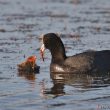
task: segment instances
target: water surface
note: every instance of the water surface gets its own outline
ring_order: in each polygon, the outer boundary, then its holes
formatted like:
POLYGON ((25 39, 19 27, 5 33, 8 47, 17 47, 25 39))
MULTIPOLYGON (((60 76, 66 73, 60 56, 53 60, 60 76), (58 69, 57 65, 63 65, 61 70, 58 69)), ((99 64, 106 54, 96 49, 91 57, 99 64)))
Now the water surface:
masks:
POLYGON ((48 0, 0 0, 0 60, 1 64, 0 71, 0 109, 3 110, 95 110, 99 107, 103 106, 108 107, 110 106, 110 80, 109 75, 104 77, 98 76, 83 75, 61 74, 50 74, 49 69, 51 58, 49 51, 46 51, 45 56, 45 62, 42 61, 39 54, 39 49, 41 44, 40 35, 50 32, 54 32, 59 34, 64 43, 66 50, 67 55, 73 55, 90 49, 95 50, 103 50, 110 49, 110 0, 48 0), (17 70, 17 65, 26 59, 30 55, 37 55, 37 64, 41 66, 40 73, 36 74, 30 73, 32 74, 19 73, 17 70))

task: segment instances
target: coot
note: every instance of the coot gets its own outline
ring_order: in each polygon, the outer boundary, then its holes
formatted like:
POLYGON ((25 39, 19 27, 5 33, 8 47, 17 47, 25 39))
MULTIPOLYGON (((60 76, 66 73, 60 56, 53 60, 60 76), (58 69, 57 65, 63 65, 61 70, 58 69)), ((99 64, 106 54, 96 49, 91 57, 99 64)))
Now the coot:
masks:
POLYGON ((89 51, 74 55, 75 56, 69 56, 67 57, 65 53, 65 49, 62 41, 58 35, 54 33, 49 33, 44 35, 43 35, 42 39, 43 43, 40 49, 42 56, 43 58, 43 55, 45 48, 50 50, 52 57, 51 63, 50 66, 50 72, 61 72, 68 73, 66 72, 73 73, 97 73, 95 72, 100 73, 109 73, 110 71, 110 50, 94 51, 89 51))
POLYGON ((22 62, 22 63, 17 65, 18 67, 18 71, 21 72, 21 71, 30 73, 33 72, 39 72, 39 68, 40 68, 36 63, 36 55, 35 57, 34 55, 29 57, 25 60, 27 61, 22 62))

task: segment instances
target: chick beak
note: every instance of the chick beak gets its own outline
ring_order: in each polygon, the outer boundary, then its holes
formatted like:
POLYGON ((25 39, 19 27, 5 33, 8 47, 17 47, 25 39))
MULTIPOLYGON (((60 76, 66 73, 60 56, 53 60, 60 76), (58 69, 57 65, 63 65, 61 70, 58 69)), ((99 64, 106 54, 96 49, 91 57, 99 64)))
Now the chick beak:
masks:
POLYGON ((44 55, 45 47, 43 43, 40 49, 40 54, 43 61, 44 61, 44 55))
POLYGON ((34 57, 35 61, 37 58, 35 55, 34 57))

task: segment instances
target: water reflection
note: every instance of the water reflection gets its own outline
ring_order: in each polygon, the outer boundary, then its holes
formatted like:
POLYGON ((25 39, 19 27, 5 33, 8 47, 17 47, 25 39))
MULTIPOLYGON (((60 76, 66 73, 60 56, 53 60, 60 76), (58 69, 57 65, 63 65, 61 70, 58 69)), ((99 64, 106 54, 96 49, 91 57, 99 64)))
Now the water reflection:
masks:
POLYGON ((48 90, 47 88, 44 93, 45 94, 51 94, 55 96, 52 98, 55 98, 59 96, 61 96, 65 94, 66 94, 64 90, 64 83, 54 83, 52 88, 48 90))
POLYGON ((105 87, 110 86, 110 76, 109 74, 105 76, 99 75, 100 74, 96 75, 98 74, 94 75, 80 74, 64 73, 50 73, 50 76, 53 82, 53 87, 50 88, 52 89, 46 89, 44 94, 51 94, 55 96, 55 97, 60 96, 66 94, 65 91, 65 85, 73 86, 73 87, 77 88, 81 88, 85 90, 87 90, 93 88, 105 87))
POLYGON ((31 81, 35 81, 36 77, 34 76, 37 74, 33 73, 28 73, 20 71, 19 70, 18 75, 19 77, 23 77, 27 80, 31 81))
MULTIPOLYGON (((35 66, 34 70, 32 70, 32 67, 29 68, 29 67, 26 68, 26 70, 21 70, 18 68, 18 73, 17 73, 19 77, 24 77, 26 80, 29 80, 29 81, 35 81, 36 78, 36 74, 39 74, 39 71, 40 71, 40 67, 36 65, 35 66), (31 68, 31 69, 30 69, 31 68)), ((26 65, 26 66, 31 66, 31 65, 26 65)))

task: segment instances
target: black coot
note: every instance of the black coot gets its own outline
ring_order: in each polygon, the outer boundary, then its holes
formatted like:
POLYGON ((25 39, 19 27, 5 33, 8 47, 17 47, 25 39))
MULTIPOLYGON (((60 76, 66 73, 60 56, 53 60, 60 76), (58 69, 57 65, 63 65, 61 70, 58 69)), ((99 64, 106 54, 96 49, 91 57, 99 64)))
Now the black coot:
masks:
POLYGON ((43 35, 42 41, 43 39, 43 45, 42 45, 40 50, 43 56, 43 53, 45 49, 45 48, 50 50, 52 57, 51 63, 50 66, 50 72, 64 72, 68 73, 66 72, 73 73, 87 73, 89 74, 98 72, 96 73, 109 73, 110 71, 110 50, 94 51, 89 51, 74 55, 75 56, 69 56, 67 57, 65 53, 65 49, 63 43, 58 35, 53 33, 50 33, 43 35))

